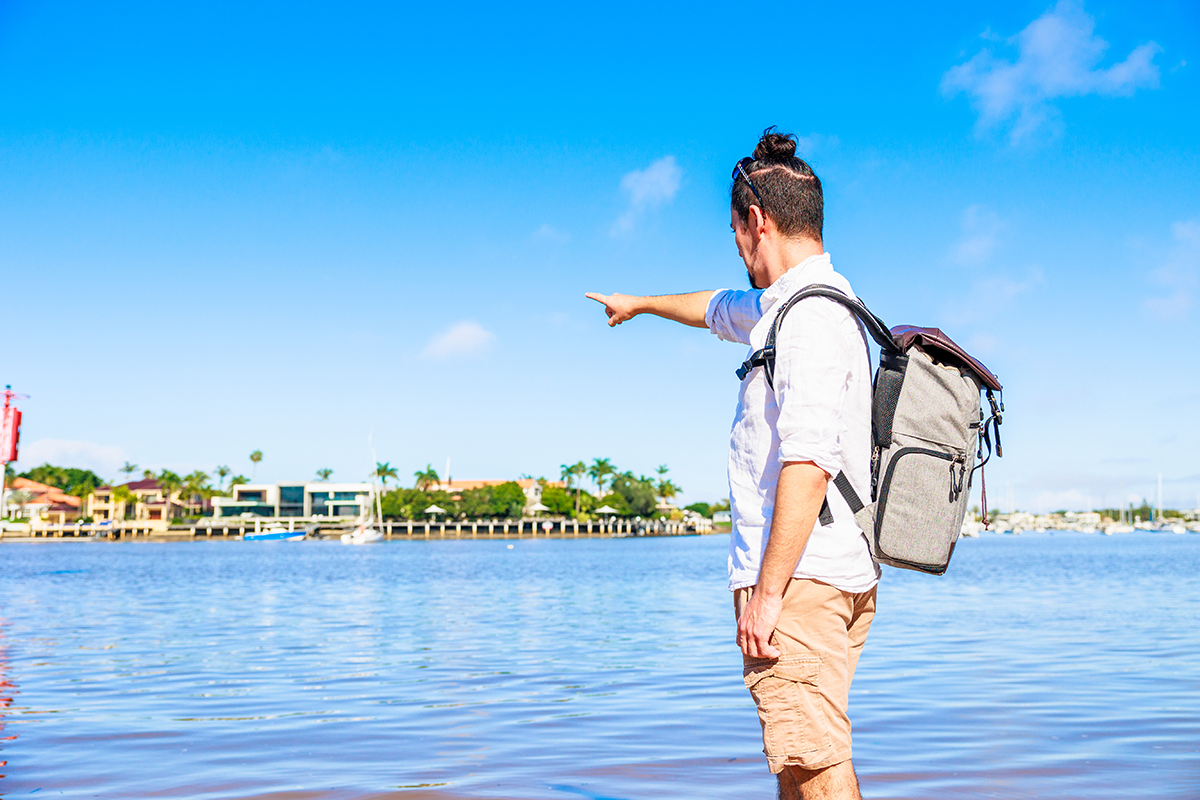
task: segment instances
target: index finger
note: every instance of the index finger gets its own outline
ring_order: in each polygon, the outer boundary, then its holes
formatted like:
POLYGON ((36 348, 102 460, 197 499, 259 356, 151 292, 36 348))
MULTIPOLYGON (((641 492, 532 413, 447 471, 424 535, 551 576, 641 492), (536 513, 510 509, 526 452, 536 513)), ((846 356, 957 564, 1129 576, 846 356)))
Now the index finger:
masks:
POLYGON ((585 294, 586 298, 594 300, 603 304, 607 304, 607 300, 609 296, 600 293, 590 292, 585 294))

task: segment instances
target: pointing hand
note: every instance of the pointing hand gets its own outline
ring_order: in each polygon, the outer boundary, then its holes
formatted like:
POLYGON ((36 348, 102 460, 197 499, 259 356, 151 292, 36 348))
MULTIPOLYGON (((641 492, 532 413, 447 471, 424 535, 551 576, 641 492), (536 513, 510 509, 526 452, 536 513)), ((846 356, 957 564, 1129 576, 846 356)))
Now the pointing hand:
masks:
POLYGON ((635 316, 639 313, 636 306, 637 297, 615 293, 611 296, 598 293, 588 293, 584 296, 604 305, 609 319, 608 322, 609 326, 615 326, 635 316))

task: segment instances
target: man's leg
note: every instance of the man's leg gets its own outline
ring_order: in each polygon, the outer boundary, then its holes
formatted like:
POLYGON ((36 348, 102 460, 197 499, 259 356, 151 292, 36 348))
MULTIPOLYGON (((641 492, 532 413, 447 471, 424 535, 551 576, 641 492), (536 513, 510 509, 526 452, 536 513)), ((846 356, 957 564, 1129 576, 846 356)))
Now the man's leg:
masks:
POLYGON ((778 800, 861 800, 858 783, 851 761, 845 761, 824 769, 811 771, 792 766, 785 767, 778 775, 778 800))

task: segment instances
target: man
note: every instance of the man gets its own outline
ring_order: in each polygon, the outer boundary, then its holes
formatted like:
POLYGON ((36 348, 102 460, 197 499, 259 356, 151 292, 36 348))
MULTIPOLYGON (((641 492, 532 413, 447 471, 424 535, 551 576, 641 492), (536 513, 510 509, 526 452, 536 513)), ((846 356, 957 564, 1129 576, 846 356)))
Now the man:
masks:
MULTIPOLYGON (((789 311, 778 332, 773 388, 761 367, 751 370, 742 381, 731 437, 728 467, 733 521, 729 566, 745 680, 758 708, 769 769, 778 776, 779 798, 861 798, 851 760, 850 722, 847 713, 849 687, 874 611, 879 569, 852 512, 830 479, 843 471, 860 496, 870 496, 871 380, 865 334, 856 318, 837 302, 818 297, 802 300, 789 311), (826 503, 833 521, 818 522, 826 503)), ((853 297, 849 283, 833 269, 822 242, 823 198, 819 179, 795 153, 795 138, 767 130, 753 153, 735 166, 731 191, 731 226, 753 290, 707 292, 655 297, 587 294, 605 306, 612 327, 646 312, 710 331, 723 339, 762 348, 779 307, 794 294, 810 284, 832 285, 853 297)))

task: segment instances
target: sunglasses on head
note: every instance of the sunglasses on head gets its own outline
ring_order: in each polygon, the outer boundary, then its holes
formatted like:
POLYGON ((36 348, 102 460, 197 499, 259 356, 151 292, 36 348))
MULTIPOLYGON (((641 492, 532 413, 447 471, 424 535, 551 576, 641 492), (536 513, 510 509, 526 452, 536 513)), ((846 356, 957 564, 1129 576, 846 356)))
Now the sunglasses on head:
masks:
POLYGON ((731 175, 731 177, 735 183, 739 175, 744 179, 757 200, 761 208, 765 208, 760 192, 750 179, 749 174, 746 168, 750 165, 754 163, 755 159, 751 156, 747 156, 738 161, 731 175))

